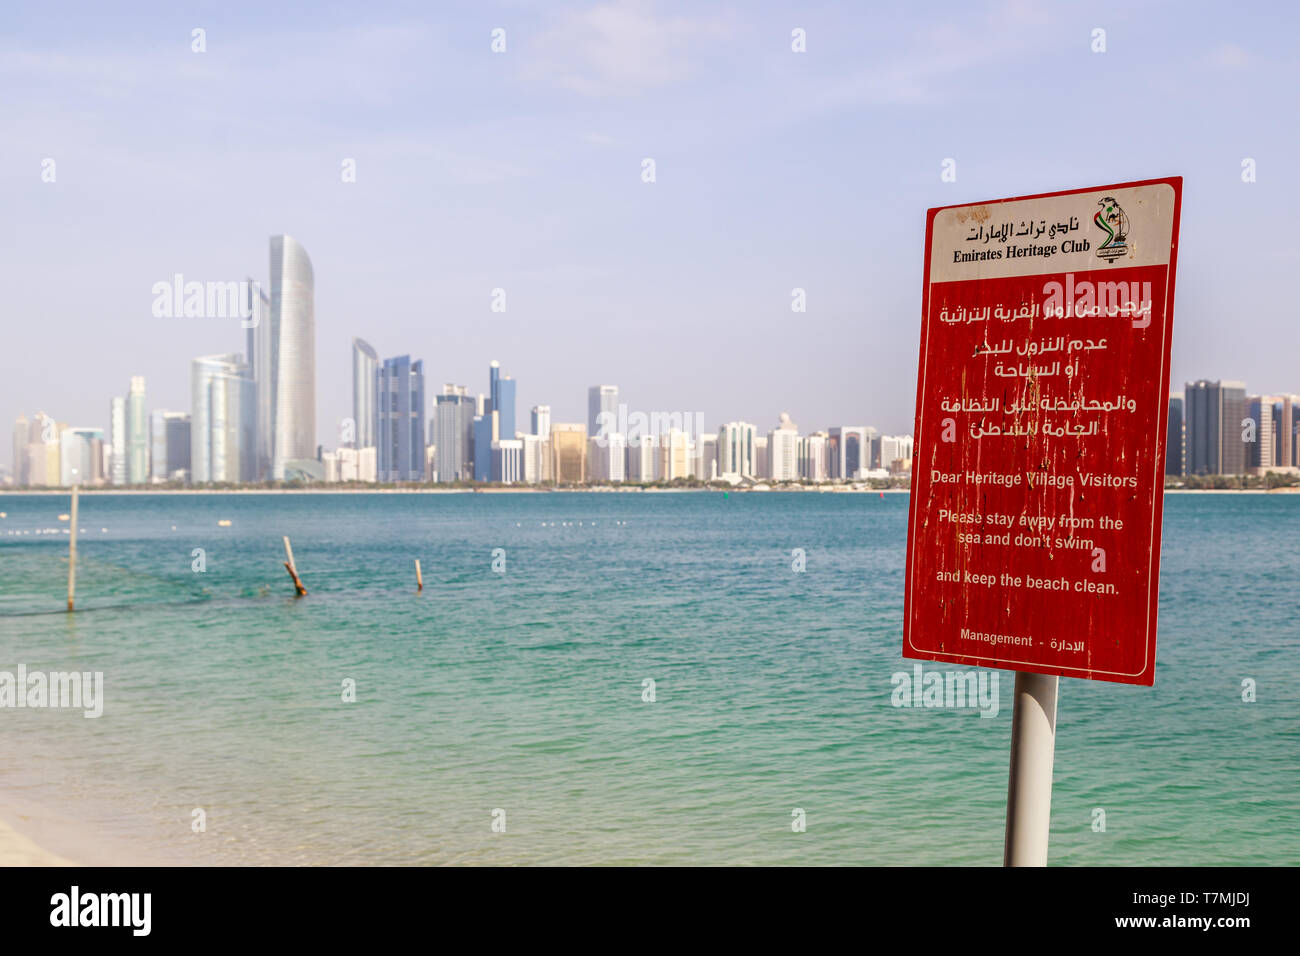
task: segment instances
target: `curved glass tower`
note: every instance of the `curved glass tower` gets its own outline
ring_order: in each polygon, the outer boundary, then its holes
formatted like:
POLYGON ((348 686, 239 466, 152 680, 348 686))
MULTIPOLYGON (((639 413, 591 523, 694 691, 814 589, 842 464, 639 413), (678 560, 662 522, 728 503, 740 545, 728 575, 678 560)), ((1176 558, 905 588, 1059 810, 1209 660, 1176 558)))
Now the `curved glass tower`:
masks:
POLYGON ((314 273, 306 250, 292 237, 281 235, 270 239, 271 323, 273 384, 272 433, 272 475, 277 480, 284 480, 287 462, 315 459, 316 454, 316 410, 314 308, 314 273))
POLYGON ((376 352, 368 343, 359 338, 353 338, 353 404, 354 436, 352 448, 374 447, 376 443, 376 425, 377 417, 376 396, 379 374, 379 360, 376 352))

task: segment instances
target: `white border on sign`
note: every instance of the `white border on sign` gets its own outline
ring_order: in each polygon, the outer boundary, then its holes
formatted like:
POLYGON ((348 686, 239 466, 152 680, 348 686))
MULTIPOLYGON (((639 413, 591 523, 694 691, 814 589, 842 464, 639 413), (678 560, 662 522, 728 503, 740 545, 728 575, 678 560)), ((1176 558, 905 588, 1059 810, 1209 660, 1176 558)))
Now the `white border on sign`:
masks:
MULTIPOLYGON (((906 596, 908 601, 907 642, 910 648, 921 653, 938 654, 1004 664, 1021 665, 1032 668, 1046 666, 1056 670, 1109 675, 1119 677, 1136 677, 1146 672, 1150 663, 1151 643, 1151 610, 1152 590, 1156 581, 1150 558, 1154 553, 1154 539, 1156 527, 1156 517, 1154 505, 1155 483, 1161 476, 1155 473, 1158 467, 1158 456, 1154 456, 1152 481, 1153 503, 1148 548, 1149 559, 1147 565, 1148 589, 1146 607, 1146 629, 1143 642, 1144 654, 1142 667, 1134 672, 1109 671, 1091 667, 1079 667, 1062 664, 993 657, 979 654, 961 654, 918 647, 913 640, 913 627, 917 604, 914 593, 916 582, 914 567, 917 549, 913 548, 907 571, 909 584, 906 596)), ((925 386, 928 370, 929 350, 928 346, 931 328, 931 314, 934 300, 933 287, 936 283, 930 280, 926 288, 925 338, 923 342, 921 378, 919 393, 922 399, 917 431, 919 436, 924 433, 925 397, 925 386)), ((1168 350, 1166 346, 1169 329, 1169 285, 1171 270, 1171 261, 1166 261, 1163 266, 1165 275, 1160 347, 1161 363, 1157 387, 1165 381, 1168 350)), ((1085 195, 1089 193, 1099 193, 1119 187, 1111 186, 1040 197, 1044 199, 1058 199, 1065 195, 1085 195)), ((986 202, 947 207, 940 211, 1001 204, 986 202)), ((1177 208, 1178 193, 1169 182, 1158 181, 1150 185, 1164 185, 1174 192, 1175 204, 1170 211, 1177 208)), ((919 501, 913 501, 909 524, 914 528, 919 501)), ((1155 439, 1159 443, 1161 415, 1157 412, 1155 439)), ((926 247, 927 267, 933 253, 931 248, 926 247)), ((1041 273, 1017 278, 1028 278, 1036 275, 1049 276, 1058 273, 1041 273)), ((933 219, 929 231, 931 246, 933 242, 933 219)), ((972 277, 969 281, 981 281, 981 277, 972 277)))

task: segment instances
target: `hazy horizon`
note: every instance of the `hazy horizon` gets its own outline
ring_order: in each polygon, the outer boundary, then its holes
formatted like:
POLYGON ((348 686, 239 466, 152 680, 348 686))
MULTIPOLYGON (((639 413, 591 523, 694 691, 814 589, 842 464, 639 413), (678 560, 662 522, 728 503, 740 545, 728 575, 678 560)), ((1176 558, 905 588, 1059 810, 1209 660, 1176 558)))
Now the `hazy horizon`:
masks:
POLYGON ((326 4, 306 18, 247 4, 185 8, 146 2, 126 12, 75 2, 12 10, 0 45, 1 119, 8 134, 0 158, 7 224, 0 249, 13 277, 0 400, 7 421, 42 410, 74 426, 109 427, 109 400, 144 375, 149 409, 190 410, 190 361, 198 355, 246 351, 238 319, 154 318, 152 285, 163 280, 267 281, 269 236, 291 234, 308 250, 315 273, 318 444, 337 446, 337 422, 351 415, 351 339, 362 337, 384 358, 404 354, 423 360, 429 397, 447 381, 486 393, 489 361, 517 380, 517 424, 526 430, 531 406, 550 404, 553 422, 586 421, 586 388, 615 383, 630 409, 703 412, 707 427, 742 418, 766 433, 786 411, 804 433, 837 425, 872 425, 887 435, 913 432, 925 211, 934 206, 1172 175, 1185 176, 1171 387, 1200 378, 1246 381, 1250 393, 1300 392, 1295 332, 1273 292, 1300 258, 1291 224, 1300 194, 1286 164, 1295 154, 1294 10, 1234 8, 1230 19, 1207 4, 941 4, 923 9, 616 2, 549 7, 515 2, 453 7, 432 16, 417 3, 326 4), (791 312, 793 288, 806 289, 807 313, 791 312), (792 52, 792 30, 806 31, 806 52, 792 52), (506 312, 490 310, 496 288, 506 290, 506 312), (1242 182, 1243 160, 1256 163, 1257 182, 1242 182), (1094 29, 1105 29, 1106 52, 1093 53, 1094 29), (644 158, 655 160, 655 182, 642 182, 644 158), (505 29, 505 53, 491 51, 496 28, 505 29), (940 180, 948 158, 956 160, 956 182, 940 180), (201 28, 206 52, 191 50, 201 28), (354 160, 355 183, 340 174, 354 160))

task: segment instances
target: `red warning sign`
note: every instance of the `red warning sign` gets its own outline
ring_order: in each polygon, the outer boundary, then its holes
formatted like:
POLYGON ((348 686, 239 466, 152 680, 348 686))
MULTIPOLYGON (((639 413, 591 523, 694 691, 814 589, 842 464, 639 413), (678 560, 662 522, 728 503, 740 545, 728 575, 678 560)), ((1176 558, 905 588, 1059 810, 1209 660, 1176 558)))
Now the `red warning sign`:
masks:
POLYGON ((905 592, 904 657, 1147 685, 1154 681, 1161 523, 1176 253, 1182 180, 1177 177, 929 210, 905 592))

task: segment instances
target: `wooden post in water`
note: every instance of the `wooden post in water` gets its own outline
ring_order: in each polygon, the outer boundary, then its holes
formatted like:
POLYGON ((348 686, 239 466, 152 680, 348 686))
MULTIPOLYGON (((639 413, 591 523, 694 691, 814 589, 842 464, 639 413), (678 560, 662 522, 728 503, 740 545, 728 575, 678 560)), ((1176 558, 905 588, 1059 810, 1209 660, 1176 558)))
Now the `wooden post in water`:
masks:
POLYGON ((70 521, 69 568, 68 574, 67 609, 70 612, 74 610, 75 596, 76 551, 76 545, 78 526, 78 486, 74 483, 72 487, 70 521))
POLYGON ((421 568, 419 559, 415 559, 415 567, 417 582, 417 593, 422 592, 423 586, 421 568))
POLYGON ((287 559, 284 564, 295 585, 298 597, 305 596, 307 592, 297 572, 289 538, 284 535, 283 540, 287 559))

